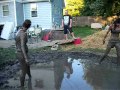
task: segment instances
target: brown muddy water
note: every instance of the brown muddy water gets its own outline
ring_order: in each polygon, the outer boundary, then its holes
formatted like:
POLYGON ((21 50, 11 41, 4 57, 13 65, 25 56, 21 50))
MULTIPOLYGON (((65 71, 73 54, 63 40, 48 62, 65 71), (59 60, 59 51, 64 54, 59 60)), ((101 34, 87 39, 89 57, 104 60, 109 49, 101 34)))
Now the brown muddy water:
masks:
MULTIPOLYGON (((42 53, 38 54, 38 53, 35 54, 33 59, 31 62, 31 71, 32 77, 30 80, 26 75, 25 86, 24 88, 20 88, 20 83, 19 79, 20 73, 19 69, 13 70, 12 68, 19 67, 19 64, 15 66, 13 64, 13 67, 11 66, 12 72, 11 70, 12 77, 7 78, 5 82, 0 86, 0 90, 120 90, 120 66, 118 66, 115 64, 111 63, 111 61, 117 59, 115 58, 109 57, 100 65, 97 64, 101 56, 95 54, 85 53, 58 53, 54 52, 56 53, 45 53, 47 54, 42 53)), ((10 73, 8 74, 7 72, 8 77, 10 75, 10 73)))

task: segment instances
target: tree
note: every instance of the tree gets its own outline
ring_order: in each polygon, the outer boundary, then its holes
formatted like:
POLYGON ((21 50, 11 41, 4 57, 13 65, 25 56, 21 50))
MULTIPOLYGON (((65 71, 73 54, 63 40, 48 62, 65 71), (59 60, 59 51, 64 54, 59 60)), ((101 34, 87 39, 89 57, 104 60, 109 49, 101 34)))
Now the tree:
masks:
POLYGON ((83 8, 84 4, 84 0, 65 0, 66 4, 66 6, 64 10, 68 9, 66 10, 68 10, 70 15, 75 16, 79 16, 80 14, 80 10, 83 8))
POLYGON ((118 0, 84 0, 84 6, 82 10, 82 15, 87 16, 112 16, 118 14, 119 14, 120 10, 120 1, 118 0))

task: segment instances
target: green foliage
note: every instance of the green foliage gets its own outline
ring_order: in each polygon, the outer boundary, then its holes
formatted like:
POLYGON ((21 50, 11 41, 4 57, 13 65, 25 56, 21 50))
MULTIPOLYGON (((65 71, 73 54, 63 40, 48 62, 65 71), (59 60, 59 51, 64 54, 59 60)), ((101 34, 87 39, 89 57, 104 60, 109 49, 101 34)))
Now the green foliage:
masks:
POLYGON ((84 0, 85 3, 83 4, 85 4, 83 10, 82 11, 82 15, 87 16, 106 16, 104 17, 108 16, 112 16, 118 14, 120 11, 120 1, 118 0, 84 0))
POLYGON ((79 16, 80 14, 80 12, 84 5, 84 0, 65 0, 66 2, 66 6, 64 10, 68 9, 66 10, 68 10, 70 15, 75 16, 79 16))

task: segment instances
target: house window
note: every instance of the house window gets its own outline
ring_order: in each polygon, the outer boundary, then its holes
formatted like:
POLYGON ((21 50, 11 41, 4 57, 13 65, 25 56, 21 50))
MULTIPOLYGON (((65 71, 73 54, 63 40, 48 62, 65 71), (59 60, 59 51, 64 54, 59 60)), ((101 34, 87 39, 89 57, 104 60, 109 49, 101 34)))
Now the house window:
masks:
POLYGON ((3 12, 3 16, 9 16, 9 6, 8 5, 4 5, 2 6, 3 12))
POLYGON ((31 4, 31 17, 37 17, 37 4, 33 3, 35 4, 31 4))

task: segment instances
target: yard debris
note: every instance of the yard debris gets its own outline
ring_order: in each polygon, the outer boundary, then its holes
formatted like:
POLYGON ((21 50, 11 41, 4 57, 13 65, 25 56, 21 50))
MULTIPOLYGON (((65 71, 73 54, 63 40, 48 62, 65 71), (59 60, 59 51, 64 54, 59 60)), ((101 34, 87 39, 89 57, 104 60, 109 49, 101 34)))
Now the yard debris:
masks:
POLYGON ((51 48, 51 50, 58 50, 58 43, 55 43, 51 48))
POLYGON ((93 28, 97 29, 102 28, 102 24, 98 23, 92 23, 91 26, 91 28, 93 28))
POLYGON ((98 31, 98 32, 93 34, 93 35, 88 36, 85 38, 83 38, 83 42, 80 46, 80 47, 85 48, 96 48, 101 49, 102 47, 102 49, 106 48, 106 45, 110 36, 110 33, 106 39, 106 42, 103 46, 102 42, 104 41, 102 41, 104 37, 106 32, 108 31, 106 30, 101 30, 103 31, 98 31))
POLYGON ((77 38, 75 39, 74 40, 74 45, 78 45, 83 43, 82 42, 81 38, 77 38))

